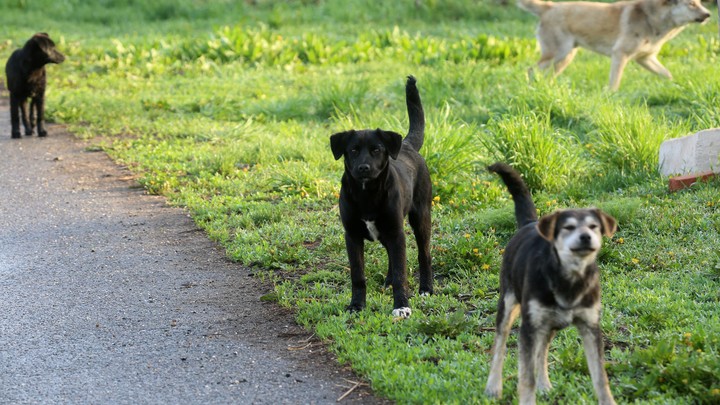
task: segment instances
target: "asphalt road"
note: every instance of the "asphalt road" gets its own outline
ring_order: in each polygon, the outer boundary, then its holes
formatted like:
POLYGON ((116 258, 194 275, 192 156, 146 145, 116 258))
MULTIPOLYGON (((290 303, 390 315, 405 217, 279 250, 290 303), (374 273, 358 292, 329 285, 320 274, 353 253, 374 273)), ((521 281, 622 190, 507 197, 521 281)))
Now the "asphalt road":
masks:
MULTIPOLYGON (((295 324, 291 313, 259 298, 271 289, 253 277, 251 270, 226 260, 222 251, 204 236, 181 209, 169 207, 161 197, 147 195, 135 184, 129 171, 115 165, 103 152, 93 152, 58 126, 50 126, 48 138, 28 137, 11 140, 7 97, 3 94, 0 111, 0 403, 85 404, 333 404, 359 380, 345 367, 338 365, 321 343, 295 324)), ((362 385, 340 402, 384 403, 362 385)))

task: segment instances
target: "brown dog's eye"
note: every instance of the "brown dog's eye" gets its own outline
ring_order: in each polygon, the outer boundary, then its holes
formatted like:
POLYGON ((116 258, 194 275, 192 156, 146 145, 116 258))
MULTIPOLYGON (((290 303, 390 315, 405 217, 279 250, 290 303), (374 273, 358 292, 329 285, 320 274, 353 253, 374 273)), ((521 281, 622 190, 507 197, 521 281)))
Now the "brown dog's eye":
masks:
POLYGON ((576 228, 576 226, 574 225, 567 225, 562 228, 565 230, 570 231, 574 231, 576 228))

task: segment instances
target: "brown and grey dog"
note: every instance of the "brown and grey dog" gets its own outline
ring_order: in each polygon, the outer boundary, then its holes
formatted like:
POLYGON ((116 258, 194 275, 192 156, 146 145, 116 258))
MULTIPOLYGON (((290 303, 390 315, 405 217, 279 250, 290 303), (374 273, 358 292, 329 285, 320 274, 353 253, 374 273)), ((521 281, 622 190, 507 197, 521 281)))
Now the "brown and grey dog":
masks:
POLYGON ((38 135, 42 137, 48 135, 44 125, 44 117, 46 78, 45 65, 51 63, 58 64, 64 62, 65 56, 56 49, 55 44, 49 37, 47 33, 37 33, 26 42, 22 49, 15 50, 8 60, 5 69, 7 81, 7 88, 10 92, 11 112, 11 138, 20 138, 20 119, 24 127, 26 135, 33 135, 33 127, 37 124, 38 135), (27 98, 31 99, 29 112, 27 98))
POLYGON ((701 5, 699 0, 636 0, 611 3, 573 1, 569 2, 555 2, 535 0, 518 0, 518 6, 540 17, 536 33, 537 39, 541 48, 541 58, 537 66, 543 70, 553 67, 555 76, 559 74, 570 64, 576 53, 578 47, 583 47, 612 58, 609 87, 613 91, 619 88, 624 68, 629 61, 634 60, 644 68, 655 74, 672 79, 671 73, 658 61, 657 56, 664 44, 682 31, 687 24, 705 22, 710 16, 709 11, 701 5))
POLYGON ((336 160, 344 157, 345 170, 342 177, 339 203, 340 215, 345 231, 346 248, 350 264, 352 288, 352 298, 347 310, 358 311, 366 306, 366 281, 364 273, 364 240, 380 242, 387 250, 389 267, 385 285, 392 285, 394 300, 393 315, 397 317, 408 317, 412 314, 409 306, 406 267, 406 248, 404 219, 407 215, 417 243, 420 280, 419 290, 421 294, 431 294, 433 290, 433 277, 430 252, 432 188, 428 168, 423 158, 418 152, 423 143, 425 122, 423 110, 415 78, 409 75, 406 85, 406 101, 410 124, 408 135, 404 138, 398 133, 379 129, 351 130, 334 134, 330 139, 331 148, 336 160))
POLYGON ((612 217, 597 209, 561 210, 537 220, 536 209, 529 191, 519 174, 507 164, 495 163, 487 169, 500 175, 513 197, 518 230, 506 247, 502 262, 496 331, 491 369, 485 391, 486 395, 499 398, 502 393, 502 371, 508 334, 515 319, 521 314, 521 324, 518 342, 519 350, 519 404, 535 404, 535 390, 546 391, 552 387, 548 376, 547 359, 550 343, 556 332, 574 323, 581 334, 586 357, 595 390, 601 404, 614 404, 604 366, 603 342, 600 327, 600 287, 599 272, 595 259, 600 249, 603 235, 612 236, 616 230, 616 222, 612 217))

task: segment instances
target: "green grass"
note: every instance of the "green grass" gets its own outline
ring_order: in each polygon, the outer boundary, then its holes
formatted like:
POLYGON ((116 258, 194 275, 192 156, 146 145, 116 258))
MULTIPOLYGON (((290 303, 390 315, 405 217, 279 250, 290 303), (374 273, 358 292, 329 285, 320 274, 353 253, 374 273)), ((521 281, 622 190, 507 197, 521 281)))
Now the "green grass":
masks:
MULTIPOLYGON (((228 256, 276 283, 275 300, 296 310, 298 322, 312 329, 380 395, 405 403, 485 403, 482 392, 488 371, 502 250, 514 231, 512 204, 504 187, 483 168, 498 159, 520 168, 531 187, 541 215, 566 206, 598 206, 618 218, 619 232, 604 245, 599 260, 603 284, 603 326, 612 392, 620 402, 659 403, 717 403, 720 399, 720 194, 717 180, 671 195, 656 170, 660 142, 720 124, 719 42, 715 23, 691 27, 667 44, 659 57, 677 79, 670 83, 630 64, 618 93, 605 91, 610 60, 583 50, 560 78, 527 81, 526 72, 539 56, 533 36, 534 16, 488 1, 413 1, 258 1, 256 6, 244 2, 199 0, 157 1, 109 0, 100 2, 12 0, 4 3, 0 21, 0 58, 4 59, 36 30, 49 32, 69 59, 62 65, 49 67, 48 117, 104 148, 115 160, 133 169, 148 192, 164 195, 171 203, 186 208, 200 227, 225 247, 228 256), (350 298, 348 267, 337 204, 342 163, 333 159, 329 146, 330 134, 351 128, 380 127, 404 133, 407 127, 403 86, 407 74, 416 75, 427 117, 427 136, 423 150, 434 180, 433 263, 436 274, 436 295, 410 298, 414 316, 404 322, 391 319, 392 293, 382 287, 387 266, 386 252, 376 244, 367 246, 368 309, 355 315, 343 311, 350 298)), ((539 400, 551 403, 595 402, 577 331, 561 331, 552 345, 550 375, 555 390, 539 400)), ((503 404, 516 398, 517 340, 511 335, 503 404)), ((417 268, 415 243, 408 237, 410 269, 417 268)))

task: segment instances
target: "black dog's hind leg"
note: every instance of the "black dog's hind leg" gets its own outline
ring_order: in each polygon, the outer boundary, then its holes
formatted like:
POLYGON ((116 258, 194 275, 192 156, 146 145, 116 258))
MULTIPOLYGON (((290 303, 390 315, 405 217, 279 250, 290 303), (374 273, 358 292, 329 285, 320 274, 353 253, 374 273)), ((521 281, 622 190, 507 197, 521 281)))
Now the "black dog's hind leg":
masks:
POLYGON ((364 273, 364 243, 363 239, 354 239, 347 233, 345 234, 346 248, 350 265, 352 289, 352 296, 350 304, 347 306, 347 310, 352 312, 362 310, 366 304, 366 281, 364 273))
POLYGON ((11 138, 21 138, 20 125, 20 110, 21 100, 17 97, 16 97, 11 94, 10 100, 11 102, 11 110, 10 108, 11 116, 11 138))
POLYGON ((419 212, 411 211, 409 214, 409 222, 413 230, 418 249, 419 279, 419 294, 433 294, 433 281, 434 277, 431 265, 430 243, 431 241, 431 220, 429 210, 424 210, 419 212))
POLYGON ((44 95, 32 98, 31 112, 31 116, 30 120, 33 121, 32 113, 34 109, 36 113, 38 136, 43 137, 47 135, 44 123, 44 95))

